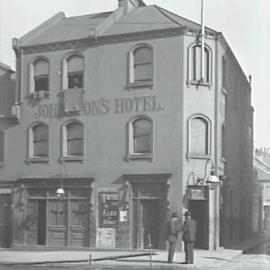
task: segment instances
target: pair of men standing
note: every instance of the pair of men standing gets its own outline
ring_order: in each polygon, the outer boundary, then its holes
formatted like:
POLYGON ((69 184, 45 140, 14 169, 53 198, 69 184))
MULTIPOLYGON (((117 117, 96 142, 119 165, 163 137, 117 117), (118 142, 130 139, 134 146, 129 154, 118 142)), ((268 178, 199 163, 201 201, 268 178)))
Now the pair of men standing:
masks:
POLYGON ((184 215, 185 215, 185 220, 183 225, 181 227, 180 222, 180 221, 176 213, 172 213, 172 216, 170 221, 168 224, 168 240, 169 244, 168 261, 170 263, 174 262, 173 261, 174 254, 177 240, 179 232, 182 232, 182 240, 184 241, 185 257, 185 264, 192 264, 194 261, 194 244, 196 240, 196 225, 197 227, 196 221, 192 219, 190 211, 186 211, 184 215))

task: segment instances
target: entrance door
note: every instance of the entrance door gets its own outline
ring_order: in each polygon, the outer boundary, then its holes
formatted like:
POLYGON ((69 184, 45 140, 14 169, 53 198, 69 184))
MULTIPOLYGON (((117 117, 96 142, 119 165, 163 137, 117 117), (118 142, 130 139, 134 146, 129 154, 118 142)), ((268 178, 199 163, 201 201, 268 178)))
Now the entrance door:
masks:
POLYGON ((192 214, 192 218, 197 222, 197 232, 196 236, 197 240, 195 244, 195 247, 201 249, 207 249, 208 247, 208 236, 209 232, 208 227, 208 220, 209 216, 208 209, 208 201, 206 200, 189 200, 188 204, 189 206, 189 210, 190 210, 192 214))
POLYGON ((0 194, 0 247, 9 247, 11 243, 11 229, 10 210, 10 195, 8 194, 0 194))
POLYGON ((142 225, 143 247, 144 249, 149 248, 149 244, 151 243, 152 248, 158 249, 159 237, 158 233, 159 229, 159 225, 158 204, 158 200, 143 200, 141 201, 142 211, 142 225))
POLYGON ((133 232, 133 248, 141 248, 145 249, 149 248, 149 244, 151 243, 152 248, 159 249, 159 226, 160 222, 159 217, 159 200, 152 199, 146 200, 134 200, 133 205, 133 217, 134 223, 133 232))
POLYGON ((40 245, 45 245, 46 243, 46 230, 47 226, 46 221, 46 201, 44 200, 38 200, 38 204, 37 221, 37 244, 40 245))

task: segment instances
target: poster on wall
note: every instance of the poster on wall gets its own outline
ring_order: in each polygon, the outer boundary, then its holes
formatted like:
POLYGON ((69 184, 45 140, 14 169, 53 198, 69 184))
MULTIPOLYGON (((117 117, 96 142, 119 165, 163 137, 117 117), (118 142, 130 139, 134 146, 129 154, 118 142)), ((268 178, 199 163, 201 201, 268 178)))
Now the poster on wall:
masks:
POLYGON ((114 228, 118 225, 119 215, 119 196, 118 192, 99 192, 99 228, 114 228))

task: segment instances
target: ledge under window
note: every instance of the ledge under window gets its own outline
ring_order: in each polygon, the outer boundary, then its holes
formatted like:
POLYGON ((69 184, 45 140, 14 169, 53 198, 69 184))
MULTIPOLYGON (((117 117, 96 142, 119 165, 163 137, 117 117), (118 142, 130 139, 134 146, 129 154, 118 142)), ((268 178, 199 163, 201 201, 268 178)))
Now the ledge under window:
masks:
POLYGON ((84 163, 85 159, 86 160, 84 156, 64 156, 60 158, 60 162, 79 162, 84 163))
POLYGON ((50 160, 49 157, 30 157, 26 159, 26 163, 28 164, 33 163, 49 163, 50 160))
POLYGON ((188 159, 207 159, 205 160, 211 159, 211 155, 209 154, 205 155, 201 155, 197 154, 199 155, 193 154, 187 154, 186 157, 188 159))
POLYGON ((189 85, 204 86, 211 88, 212 84, 210 82, 200 81, 188 80, 187 83, 189 85))
POLYGON ((137 88, 148 88, 153 89, 154 85, 153 81, 140 81, 136 82, 132 82, 128 83, 127 88, 129 90, 137 88))
POLYGON ((29 93, 28 96, 32 98, 37 99, 48 98, 50 96, 50 92, 47 90, 40 90, 38 91, 29 93))
POLYGON ((126 156, 127 160, 146 160, 153 161, 153 155, 152 153, 149 153, 145 154, 129 154, 126 156))

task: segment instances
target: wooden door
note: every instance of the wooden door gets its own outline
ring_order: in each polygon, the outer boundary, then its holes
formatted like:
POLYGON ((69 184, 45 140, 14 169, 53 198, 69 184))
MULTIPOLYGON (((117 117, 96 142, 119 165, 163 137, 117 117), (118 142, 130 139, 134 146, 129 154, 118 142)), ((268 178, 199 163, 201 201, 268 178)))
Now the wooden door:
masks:
POLYGON ((67 236, 68 226, 67 200, 51 199, 52 200, 48 200, 48 245, 53 246, 66 246, 68 242, 67 236))
POLYGON ((8 194, 0 194, 0 247, 9 247, 11 243, 11 228, 10 209, 10 195, 8 194))

